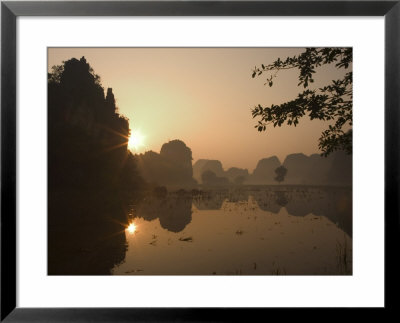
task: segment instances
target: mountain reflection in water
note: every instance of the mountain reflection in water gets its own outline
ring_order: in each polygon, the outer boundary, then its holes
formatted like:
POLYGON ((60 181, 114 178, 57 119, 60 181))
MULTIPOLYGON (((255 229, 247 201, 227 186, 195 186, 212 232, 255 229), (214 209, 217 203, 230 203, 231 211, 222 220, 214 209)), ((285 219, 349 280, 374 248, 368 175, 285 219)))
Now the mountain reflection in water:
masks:
POLYGON ((350 236, 352 236, 352 192, 351 188, 324 187, 312 187, 306 188, 300 187, 282 187, 251 189, 233 189, 217 190, 213 192, 204 192, 195 195, 193 202, 195 207, 199 210, 219 210, 225 200, 232 202, 248 201, 249 197, 253 197, 257 203, 258 207, 262 210, 274 213, 279 213, 282 207, 285 207, 289 215, 298 216, 304 216, 311 214, 318 216, 325 216, 331 221, 336 224, 350 236))
POLYGON ((170 194, 165 197, 159 197, 152 195, 145 197, 137 207, 135 213, 147 221, 151 221, 158 218, 162 228, 172 232, 180 232, 192 221, 192 196, 189 194, 170 194))
POLYGON ((171 192, 162 196, 150 192, 131 208, 131 219, 138 229, 134 234, 127 236, 128 247, 124 261, 113 268, 112 274, 171 275, 190 275, 233 274, 256 275, 287 274, 299 275, 352 274, 351 255, 352 237, 352 188, 284 186, 259 187, 245 187, 209 189, 171 192))

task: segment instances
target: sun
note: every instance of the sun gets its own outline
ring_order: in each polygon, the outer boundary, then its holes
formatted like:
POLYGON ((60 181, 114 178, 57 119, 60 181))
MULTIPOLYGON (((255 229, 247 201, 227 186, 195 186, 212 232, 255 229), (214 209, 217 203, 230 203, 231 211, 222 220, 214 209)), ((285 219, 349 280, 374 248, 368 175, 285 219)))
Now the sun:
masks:
POLYGON ((128 227, 125 229, 131 234, 135 233, 136 229, 136 225, 132 222, 133 223, 130 223, 128 227))
POLYGON ((144 137, 141 133, 140 131, 135 131, 131 133, 128 143, 128 147, 132 150, 136 150, 137 151, 140 147, 144 146, 144 137))

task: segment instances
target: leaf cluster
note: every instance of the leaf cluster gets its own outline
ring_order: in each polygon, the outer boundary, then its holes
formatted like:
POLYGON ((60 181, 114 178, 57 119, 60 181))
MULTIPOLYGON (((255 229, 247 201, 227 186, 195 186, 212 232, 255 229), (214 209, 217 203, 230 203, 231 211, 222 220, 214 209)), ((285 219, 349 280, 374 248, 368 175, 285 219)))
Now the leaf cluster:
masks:
POLYGON ((328 64, 334 64, 337 69, 348 69, 352 62, 352 48, 307 48, 302 54, 292 57, 288 57, 284 60, 279 59, 268 65, 262 64, 253 70, 252 78, 268 73, 266 85, 273 86, 273 80, 281 70, 299 69, 298 86, 303 86, 304 90, 294 99, 278 105, 273 104, 268 107, 264 107, 259 104, 252 109, 252 116, 259 119, 255 127, 259 131, 266 131, 268 125, 279 126, 284 124, 296 126, 301 118, 307 115, 311 121, 315 119, 331 122, 329 128, 323 132, 319 140, 319 147, 325 157, 335 150, 344 150, 350 154, 352 150, 351 131, 346 131, 342 129, 352 126, 352 109, 353 101, 352 88, 353 76, 351 71, 346 73, 342 79, 334 80, 328 85, 314 89, 309 88, 311 83, 314 83, 314 77, 318 67, 328 64))

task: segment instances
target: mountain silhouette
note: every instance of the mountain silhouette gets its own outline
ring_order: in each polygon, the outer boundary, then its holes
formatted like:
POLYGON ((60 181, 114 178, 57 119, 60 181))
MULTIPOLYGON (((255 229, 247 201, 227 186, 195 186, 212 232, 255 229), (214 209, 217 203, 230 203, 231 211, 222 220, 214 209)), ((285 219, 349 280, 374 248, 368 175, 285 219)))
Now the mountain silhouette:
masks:
POLYGON ((256 167, 246 183, 251 184, 277 184, 274 180, 275 175, 275 169, 279 167, 281 164, 279 160, 275 155, 271 157, 262 159, 258 162, 256 167))
POLYGON ((118 113, 111 87, 107 91, 107 97, 104 96, 104 90, 100 83, 100 79, 94 72, 83 56, 80 60, 73 58, 67 61, 63 65, 53 68, 53 73, 49 73, 48 80, 48 155, 49 189, 53 190, 69 188, 81 189, 86 188, 96 189, 101 188, 117 188, 136 189, 142 181, 136 169, 136 161, 133 155, 128 151, 127 146, 130 132, 128 119, 118 113))
POLYGON ((141 174, 146 181, 157 185, 180 186, 192 186, 196 185, 196 181, 193 179, 192 156, 192 151, 182 140, 173 140, 163 144, 159 154, 155 152, 151 151, 135 156, 138 160, 138 167, 141 174))

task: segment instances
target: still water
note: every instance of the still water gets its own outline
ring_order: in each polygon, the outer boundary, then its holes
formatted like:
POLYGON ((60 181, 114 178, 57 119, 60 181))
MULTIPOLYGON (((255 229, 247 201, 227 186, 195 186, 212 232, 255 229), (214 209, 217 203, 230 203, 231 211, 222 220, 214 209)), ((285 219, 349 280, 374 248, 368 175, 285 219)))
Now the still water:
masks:
POLYGON ((280 186, 262 187, 252 187, 218 189, 206 188, 190 191, 180 190, 173 192, 149 192, 140 201, 130 205, 128 210, 129 224, 124 232, 126 241, 124 259, 113 267, 110 272, 115 275, 352 275, 352 188, 322 187, 288 187, 280 186))

